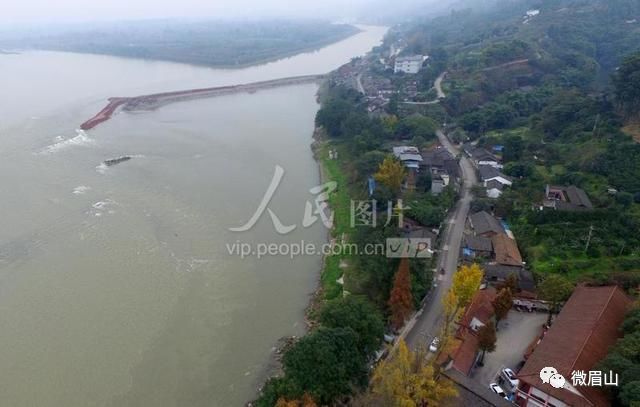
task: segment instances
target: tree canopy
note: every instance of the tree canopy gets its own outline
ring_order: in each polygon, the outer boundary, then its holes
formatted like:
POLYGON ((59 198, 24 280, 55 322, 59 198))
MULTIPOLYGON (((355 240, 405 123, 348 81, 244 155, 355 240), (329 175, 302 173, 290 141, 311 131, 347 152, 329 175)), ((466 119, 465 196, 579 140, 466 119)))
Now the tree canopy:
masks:
POLYGON ((636 53, 626 58, 613 77, 613 81, 615 88, 616 96, 619 103, 623 108, 626 114, 630 115, 640 113, 640 53, 636 53))
POLYGON ((378 310, 366 299, 352 295, 330 301, 322 309, 318 320, 325 326, 331 328, 350 328, 358 335, 358 348, 366 355, 378 350, 384 331, 384 325, 382 317, 378 310))

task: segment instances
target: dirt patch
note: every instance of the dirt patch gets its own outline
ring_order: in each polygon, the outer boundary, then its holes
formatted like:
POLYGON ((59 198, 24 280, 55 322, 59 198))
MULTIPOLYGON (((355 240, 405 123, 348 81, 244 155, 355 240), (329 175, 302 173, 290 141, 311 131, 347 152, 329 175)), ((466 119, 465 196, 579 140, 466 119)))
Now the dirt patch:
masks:
POLYGON ((640 143, 640 121, 635 121, 630 123, 629 123, 625 126, 622 129, 622 131, 632 137, 636 142, 640 143))

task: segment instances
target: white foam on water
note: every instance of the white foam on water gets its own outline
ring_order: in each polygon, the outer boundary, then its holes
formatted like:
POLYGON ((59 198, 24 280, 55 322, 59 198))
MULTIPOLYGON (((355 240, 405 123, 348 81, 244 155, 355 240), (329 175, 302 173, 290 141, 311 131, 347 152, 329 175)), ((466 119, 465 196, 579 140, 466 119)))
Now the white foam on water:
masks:
POLYGON ((56 153, 67 148, 75 146, 85 146, 94 143, 94 140, 89 137, 84 130, 78 129, 76 131, 76 136, 72 138, 66 139, 60 136, 56 137, 56 143, 53 144, 46 147, 39 152, 39 154, 51 154, 56 153))
POLYGON ((96 202, 92 204, 92 208, 86 213, 98 217, 105 215, 112 215, 116 213, 116 212, 113 208, 119 204, 111 199, 104 199, 106 200, 96 202))
POLYGON ((100 165, 96 166, 96 171, 101 174, 105 174, 109 168, 105 163, 101 163, 100 165))
POLYGON ((84 194, 90 190, 91 190, 91 187, 90 187, 82 185, 75 188, 74 189, 72 193, 78 195, 80 195, 84 194))

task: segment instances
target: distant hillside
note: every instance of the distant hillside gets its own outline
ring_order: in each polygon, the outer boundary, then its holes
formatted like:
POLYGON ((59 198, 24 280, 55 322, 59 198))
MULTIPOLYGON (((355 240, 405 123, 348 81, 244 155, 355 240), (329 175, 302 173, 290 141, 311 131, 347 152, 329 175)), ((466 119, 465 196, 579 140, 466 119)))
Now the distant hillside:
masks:
POLYGON ((349 25, 320 22, 265 21, 261 22, 232 22, 210 21, 189 22, 172 20, 160 20, 92 25, 79 25, 68 27, 39 28, 21 32, 0 32, 0 49, 37 49, 99 54, 170 61, 209 66, 236 67, 268 61, 319 47, 345 38, 358 32, 357 28, 349 25))
POLYGON ((488 149, 499 144, 503 150, 504 172, 515 179, 513 186, 494 201, 477 195, 473 208, 490 210, 507 219, 529 266, 539 278, 548 273, 560 273, 576 281, 616 282, 624 286, 632 286, 640 281, 640 161, 640 127, 636 119, 640 114, 640 0, 524 0, 505 2, 499 7, 480 9, 461 9, 433 19, 418 19, 395 28, 385 43, 386 47, 401 48, 403 53, 430 55, 430 64, 415 77, 418 89, 429 89, 439 72, 448 71, 444 86, 447 97, 441 103, 451 137, 458 141, 474 142, 488 149), (574 185, 585 190, 596 210, 581 213, 543 212, 532 209, 540 207, 546 185, 574 185))

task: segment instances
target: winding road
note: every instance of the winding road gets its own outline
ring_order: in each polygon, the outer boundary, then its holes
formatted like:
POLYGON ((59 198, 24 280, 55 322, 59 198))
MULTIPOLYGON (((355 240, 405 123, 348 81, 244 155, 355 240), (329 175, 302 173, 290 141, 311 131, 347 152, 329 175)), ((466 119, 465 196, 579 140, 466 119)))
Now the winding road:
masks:
MULTIPOLYGON (((438 336, 443 320, 443 311, 442 298, 452 284, 452 277, 457 269, 461 243, 464 231, 465 223, 473 196, 471 192, 472 187, 478 182, 475 171, 467 157, 462 154, 460 161, 463 182, 460 194, 460 198, 453 209, 449 214, 439 250, 437 270, 445 270, 444 274, 436 273, 437 285, 430 294, 423 307, 407 325, 408 329, 405 339, 410 349, 416 349, 421 345, 428 344, 434 336, 438 336)), ((454 156, 459 154, 459 150, 455 147, 444 133, 439 130, 437 135, 441 144, 454 156)))
POLYGON ((434 82, 434 87, 437 93, 437 96, 435 100, 424 102, 411 102, 409 101, 401 102, 402 104, 415 105, 430 105, 439 103, 441 99, 447 97, 442 88, 442 82, 447 74, 446 70, 438 76, 434 82))

